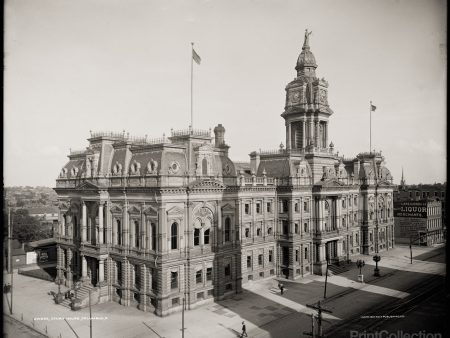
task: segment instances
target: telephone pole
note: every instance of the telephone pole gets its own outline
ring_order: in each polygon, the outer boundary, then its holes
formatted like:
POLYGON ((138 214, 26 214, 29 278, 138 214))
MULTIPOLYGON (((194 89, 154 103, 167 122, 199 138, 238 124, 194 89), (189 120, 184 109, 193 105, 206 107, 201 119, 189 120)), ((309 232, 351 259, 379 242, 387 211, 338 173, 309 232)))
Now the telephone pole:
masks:
POLYGON ((323 312, 328 313, 332 313, 332 311, 321 306, 320 300, 315 304, 306 304, 306 307, 311 308, 318 311, 317 316, 318 331, 316 335, 314 329, 314 314, 312 315, 313 323, 312 327, 312 331, 311 333, 307 332, 304 332, 305 335, 314 337, 315 338, 324 338, 322 324, 322 314, 323 312))

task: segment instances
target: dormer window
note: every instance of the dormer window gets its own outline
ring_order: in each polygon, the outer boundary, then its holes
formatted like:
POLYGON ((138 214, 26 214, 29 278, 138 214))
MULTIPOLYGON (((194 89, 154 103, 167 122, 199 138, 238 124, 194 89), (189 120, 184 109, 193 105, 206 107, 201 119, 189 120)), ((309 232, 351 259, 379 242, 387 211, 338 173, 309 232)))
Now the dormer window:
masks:
POLYGON ((206 176, 207 174, 208 176, 208 163, 206 158, 205 157, 202 161, 202 175, 206 176))

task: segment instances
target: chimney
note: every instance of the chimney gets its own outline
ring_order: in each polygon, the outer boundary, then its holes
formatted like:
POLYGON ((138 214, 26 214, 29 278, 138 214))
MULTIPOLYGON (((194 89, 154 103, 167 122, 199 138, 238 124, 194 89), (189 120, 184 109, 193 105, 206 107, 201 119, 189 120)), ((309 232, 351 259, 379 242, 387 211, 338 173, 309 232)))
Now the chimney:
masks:
POLYGON ((258 152, 255 151, 249 154, 250 158, 250 166, 252 172, 253 170, 256 174, 257 173, 260 161, 260 156, 258 152))
POLYGON ((225 133, 225 128, 221 125, 223 124, 219 124, 214 128, 215 140, 215 146, 218 147, 225 145, 224 135, 225 133))

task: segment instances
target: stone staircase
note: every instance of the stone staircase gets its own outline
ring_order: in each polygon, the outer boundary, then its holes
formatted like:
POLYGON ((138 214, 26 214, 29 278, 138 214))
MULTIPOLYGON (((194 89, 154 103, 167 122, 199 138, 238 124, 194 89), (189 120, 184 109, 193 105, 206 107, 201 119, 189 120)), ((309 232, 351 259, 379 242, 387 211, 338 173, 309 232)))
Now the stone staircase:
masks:
MULTIPOLYGON (((81 307, 85 307, 89 305, 89 291, 91 291, 91 305, 98 303, 98 292, 97 288, 96 288, 91 285, 82 285, 77 291, 77 298, 80 299, 81 303, 81 307)), ((61 305, 70 309, 71 309, 71 300, 68 298, 62 301, 59 305, 61 305)))
POLYGON ((338 275, 344 272, 349 271, 353 266, 354 268, 354 264, 353 262, 347 263, 343 262, 339 262, 339 266, 338 264, 330 264, 328 268, 329 272, 329 275, 338 275))

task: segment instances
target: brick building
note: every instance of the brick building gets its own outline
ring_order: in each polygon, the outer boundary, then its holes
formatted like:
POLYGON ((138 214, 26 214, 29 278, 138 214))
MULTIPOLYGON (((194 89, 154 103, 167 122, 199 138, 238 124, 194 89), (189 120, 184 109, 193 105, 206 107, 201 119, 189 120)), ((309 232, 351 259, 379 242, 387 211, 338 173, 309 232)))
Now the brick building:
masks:
POLYGON ((309 35, 305 33, 305 40, 296 65, 297 77, 287 85, 285 110, 282 115, 286 128, 286 146, 282 145, 276 150, 251 152, 249 163, 234 163, 228 156, 229 147, 225 141, 225 128, 219 124, 212 132, 190 129, 171 132, 171 136, 158 139, 136 138, 124 133, 97 132, 91 134, 86 150, 72 152, 56 183, 60 212, 58 243, 58 269, 60 277, 70 286, 80 279, 83 288, 92 288, 95 301, 111 301, 164 315, 181 309, 182 299, 191 308, 208 301, 241 292, 242 283, 278 275, 292 279, 311 274, 324 274, 327 261, 334 263, 349 259, 357 253, 372 254, 394 246, 393 189, 392 177, 380 153, 361 153, 352 159, 338 156, 328 138, 328 123, 333 112, 327 103, 328 83, 315 75, 317 65, 309 45, 309 35))

